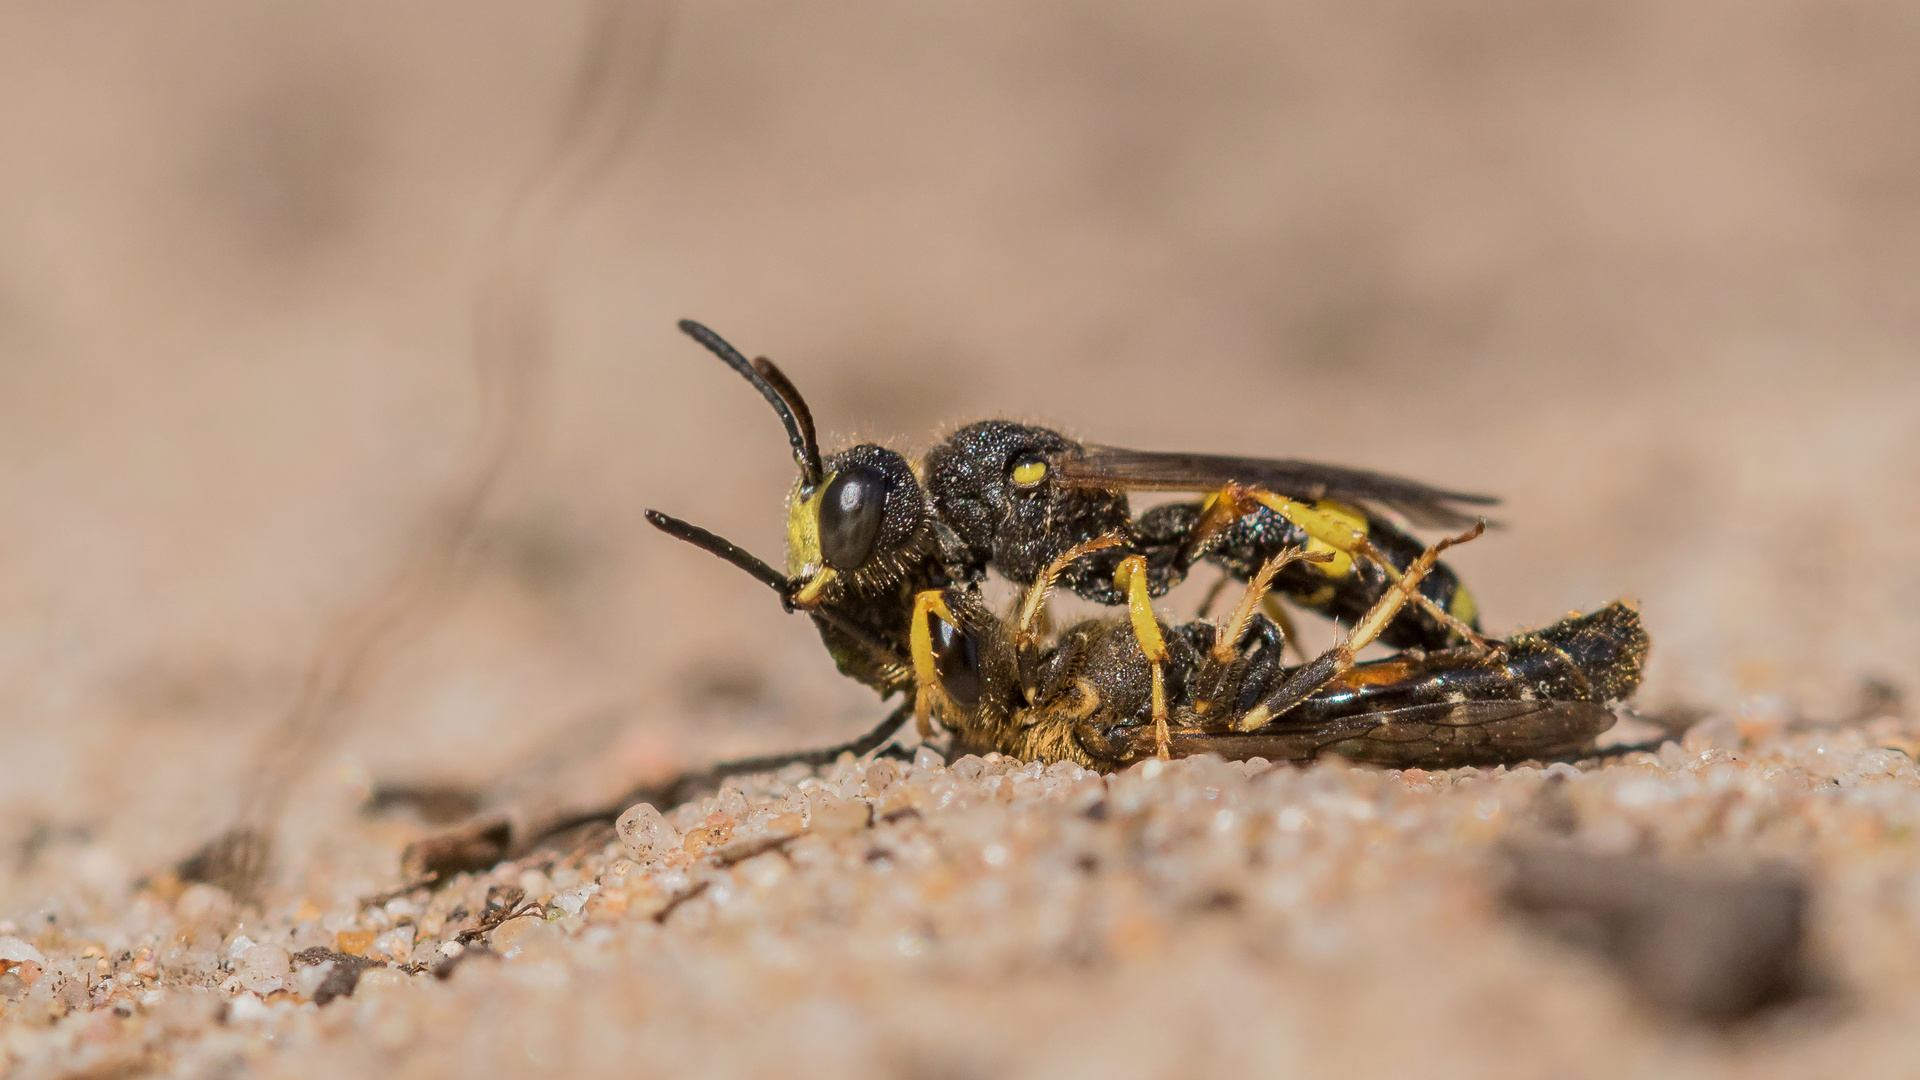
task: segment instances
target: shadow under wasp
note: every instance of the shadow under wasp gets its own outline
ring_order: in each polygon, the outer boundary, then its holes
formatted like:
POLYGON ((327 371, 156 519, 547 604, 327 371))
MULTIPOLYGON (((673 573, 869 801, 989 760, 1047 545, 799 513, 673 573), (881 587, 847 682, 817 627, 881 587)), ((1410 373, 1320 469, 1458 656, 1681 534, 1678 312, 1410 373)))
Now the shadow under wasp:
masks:
POLYGON ((651 523, 728 560, 775 589, 788 609, 808 612, 841 670, 882 693, 913 692, 873 733, 842 748, 730 764, 738 771, 882 746, 914 711, 925 734, 936 711, 958 747, 1113 768, 1152 753, 1303 758, 1328 749, 1369 759, 1448 764, 1556 755, 1585 744, 1613 721, 1605 706, 1636 687, 1647 643, 1636 613, 1622 605, 1500 642, 1481 637, 1472 598, 1437 555, 1485 527, 1427 548, 1392 524, 1376 505, 1423 524, 1462 524, 1470 519, 1453 506, 1495 501, 1382 474, 1295 461, 1142 452, 1077 443, 1047 429, 992 420, 965 426, 928 452, 919 473, 896 451, 868 443, 823 458, 805 400, 771 360, 749 360, 703 325, 683 320, 682 328, 754 385, 780 415, 801 474, 788 500, 788 566, 784 575, 719 536, 651 510, 651 523), (1202 619, 1171 628, 1157 620, 1150 603, 1205 559, 1248 586, 1226 628, 1202 619), (1273 594, 1352 625, 1346 639, 1312 661, 1288 668, 1280 653, 1293 637, 1273 594), (1050 639, 1039 630, 1047 598, 1061 587, 1102 604, 1126 604, 1129 617, 1084 620, 1050 639), (1015 615, 995 616, 977 588, 990 568, 1026 589, 1015 615), (1206 498, 1129 515, 1128 489, 1206 491, 1206 498), (1389 660, 1356 664, 1353 653, 1372 640, 1412 650, 1389 660))

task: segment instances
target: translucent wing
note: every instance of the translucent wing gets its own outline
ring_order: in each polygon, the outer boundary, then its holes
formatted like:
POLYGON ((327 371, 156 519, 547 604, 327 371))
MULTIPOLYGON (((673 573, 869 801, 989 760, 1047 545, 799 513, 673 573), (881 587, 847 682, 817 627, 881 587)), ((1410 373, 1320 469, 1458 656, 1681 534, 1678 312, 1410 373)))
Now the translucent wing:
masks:
POLYGON ((1219 455, 1141 451, 1087 444, 1079 452, 1055 464, 1055 477, 1060 483, 1089 488, 1173 491, 1201 491, 1218 488, 1230 482, 1265 488, 1302 501, 1326 499, 1382 506, 1420 526, 1453 528, 1470 524, 1477 518, 1453 505, 1486 506, 1498 504, 1497 497, 1442 489, 1418 481, 1370 471, 1302 461, 1219 455))
MULTIPOLYGON (((1615 716, 1605 705, 1589 702, 1499 700, 1423 704, 1302 723, 1284 718, 1248 734, 1229 734, 1177 727, 1172 731, 1172 752, 1179 757, 1213 752, 1229 759, 1265 758, 1276 761, 1306 761, 1327 753, 1389 767, 1443 768, 1577 757, 1590 753, 1593 740, 1615 723, 1615 716)), ((1139 758, 1153 755, 1151 729, 1129 734, 1139 758)))

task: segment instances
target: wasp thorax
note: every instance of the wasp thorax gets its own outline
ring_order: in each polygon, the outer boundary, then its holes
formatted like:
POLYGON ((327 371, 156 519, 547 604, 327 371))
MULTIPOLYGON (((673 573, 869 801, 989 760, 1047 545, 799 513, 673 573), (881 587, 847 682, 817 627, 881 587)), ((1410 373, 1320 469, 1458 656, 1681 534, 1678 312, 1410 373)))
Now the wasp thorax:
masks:
POLYGON ((1018 583, 1029 583, 1056 557, 1078 543, 1128 527, 1129 511, 1124 492, 1081 488, 1060 481, 1060 469, 1082 451, 1078 444, 1051 429, 992 419, 963 427, 928 452, 926 463, 927 484, 934 511, 966 547, 969 558, 983 568, 990 565, 1018 583))

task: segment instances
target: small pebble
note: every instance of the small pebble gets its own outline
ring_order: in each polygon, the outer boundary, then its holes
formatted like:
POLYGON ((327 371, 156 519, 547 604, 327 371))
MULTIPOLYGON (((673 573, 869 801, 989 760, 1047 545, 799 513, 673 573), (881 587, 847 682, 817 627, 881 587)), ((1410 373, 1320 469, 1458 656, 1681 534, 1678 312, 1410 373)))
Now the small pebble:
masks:
POLYGON ((240 956, 237 970, 242 988, 263 995, 283 988, 290 971, 290 959, 287 950, 279 946, 270 944, 251 945, 240 956))
POLYGON ((402 965, 410 963, 412 959, 415 931, 413 926, 407 925, 395 928, 382 934, 373 941, 370 952, 386 956, 394 962, 402 965))
POLYGON ((625 811, 616 822, 616 833, 632 857, 643 862, 664 858, 671 850, 680 845, 681 839, 678 832, 655 807, 647 803, 639 803, 625 811))
POLYGON ((509 956, 517 952, 527 934, 546 925, 544 920, 536 916, 523 916, 506 921, 494 930, 489 939, 489 945, 495 951, 509 956))
POLYGON ((0 962, 18 963, 27 962, 45 965, 46 959, 39 949, 16 936, 0 936, 0 962))

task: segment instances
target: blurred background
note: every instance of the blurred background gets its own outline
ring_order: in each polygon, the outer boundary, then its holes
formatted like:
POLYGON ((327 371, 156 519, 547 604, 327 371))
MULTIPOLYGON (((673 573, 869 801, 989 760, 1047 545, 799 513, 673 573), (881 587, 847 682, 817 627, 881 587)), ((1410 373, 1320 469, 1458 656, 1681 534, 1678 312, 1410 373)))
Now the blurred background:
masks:
MULTIPOLYGON (((778 562, 791 465, 778 423, 748 387, 673 329, 687 315, 782 364, 810 399, 829 446, 871 437, 917 451, 957 422, 1004 414, 1117 445, 1306 457, 1387 470, 1506 497, 1506 529, 1456 553, 1492 630, 1534 626, 1622 595, 1639 598, 1656 642, 1644 705, 1846 714, 1863 677, 1911 686, 1920 652, 1920 362, 1920 7, 1892 1, 1255 3, 770 4, 716 0, 655 19, 641 124, 609 172, 553 217, 546 362, 511 462, 486 500, 457 576, 418 633, 382 644, 366 688, 311 768, 314 806, 377 781, 478 783, 520 770, 608 793, 678 765, 851 737, 879 716, 870 693, 836 676, 810 628, 744 575, 645 526, 649 505, 706 524, 778 562)), ((8 3, 0 60, 0 837, 21 869, 51 844, 107 845, 99 874, 127 876, 178 857, 224 825, 317 648, 391 579, 460 482, 477 418, 475 307, 491 235, 555 138, 592 27, 586 3, 8 3)))

